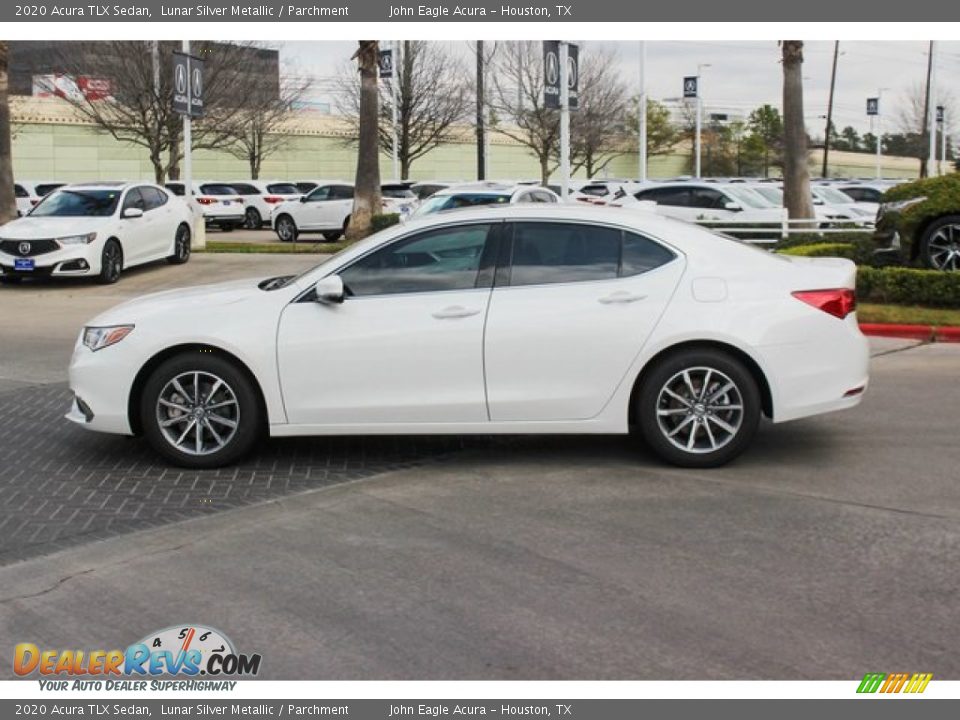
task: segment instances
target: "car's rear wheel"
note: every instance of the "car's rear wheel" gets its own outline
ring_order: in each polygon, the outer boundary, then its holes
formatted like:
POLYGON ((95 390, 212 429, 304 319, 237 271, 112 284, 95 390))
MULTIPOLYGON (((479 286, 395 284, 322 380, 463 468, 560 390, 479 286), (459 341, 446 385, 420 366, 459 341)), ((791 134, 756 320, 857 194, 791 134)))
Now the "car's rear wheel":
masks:
POLYGON ((119 243, 116 240, 112 239, 106 242, 102 251, 101 258, 101 269, 97 279, 102 284, 112 284, 117 282, 121 275, 123 267, 123 253, 119 243))
POLYGON ((175 237, 173 254, 167 258, 168 263, 177 265, 186 263, 189 260, 191 252, 191 232, 189 226, 185 224, 181 224, 178 228, 175 237))
POLYGON ((262 218, 258 210, 253 207, 248 207, 245 212, 244 227, 248 229, 260 229, 262 226, 262 218))
POLYGON ((941 218, 932 223, 925 231, 922 238, 919 251, 921 261, 926 267, 937 270, 952 272, 960 271, 960 215, 953 215, 941 218))
POLYGON ((200 469, 220 467, 237 461, 252 449, 261 435, 264 421, 263 413, 257 392, 247 375, 231 361, 214 353, 194 351, 176 356, 162 363, 149 377, 141 397, 140 414, 144 435, 156 451, 171 462, 184 467, 200 469))
POLYGON ((742 362, 726 352, 705 348, 684 350, 667 356, 658 362, 646 375, 637 397, 636 415, 643 438, 655 453, 668 462, 683 467, 714 467, 727 463, 746 449, 755 434, 762 411, 761 395, 755 379, 742 362))
POLYGON ((297 238, 298 232, 296 224, 289 215, 282 215, 276 220, 275 230, 280 241, 285 242, 295 242, 297 238))

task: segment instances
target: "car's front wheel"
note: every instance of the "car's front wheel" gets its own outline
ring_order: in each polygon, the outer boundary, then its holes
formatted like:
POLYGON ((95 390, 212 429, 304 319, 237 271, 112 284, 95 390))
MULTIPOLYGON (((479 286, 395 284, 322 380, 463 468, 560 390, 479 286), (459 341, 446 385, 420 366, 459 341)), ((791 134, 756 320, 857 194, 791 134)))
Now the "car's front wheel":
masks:
POLYGON ((249 452, 261 436, 264 423, 263 410, 256 390, 247 375, 230 359, 217 355, 215 351, 194 351, 181 354, 165 361, 151 374, 143 390, 140 405, 140 418, 145 437, 156 451, 174 464, 195 469, 215 468, 231 464, 249 452))
POLYGON ((762 411, 761 395, 756 380, 740 360, 722 351, 705 348, 684 350, 667 356, 650 369, 637 396, 636 416, 643 437, 651 449, 663 459, 678 466, 702 468, 719 466, 728 462, 745 450, 755 434, 762 411))
POLYGON ((117 282, 121 275, 123 267, 123 253, 120 245, 115 239, 110 239, 104 245, 101 256, 101 267, 100 272, 97 278, 101 284, 112 284, 117 282))
POLYGON ((244 227, 247 229, 260 229, 262 226, 262 218, 258 210, 254 207, 250 207, 245 210, 244 227))
POLYGON ((960 215, 953 215, 941 218, 932 223, 924 232, 919 249, 920 253, 920 258, 924 266, 935 270, 955 272, 960 270, 960 215))

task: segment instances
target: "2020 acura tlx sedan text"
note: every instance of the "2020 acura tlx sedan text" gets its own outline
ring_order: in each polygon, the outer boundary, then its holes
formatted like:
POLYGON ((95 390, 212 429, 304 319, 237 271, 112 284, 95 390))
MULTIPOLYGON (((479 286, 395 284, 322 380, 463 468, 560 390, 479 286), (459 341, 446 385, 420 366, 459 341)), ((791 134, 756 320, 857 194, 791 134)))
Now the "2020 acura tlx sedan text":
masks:
POLYGON ((855 320, 855 265, 844 259, 783 258, 657 214, 586 207, 514 205, 439 213, 379 232, 299 276, 235 282, 155 294, 120 305, 94 319, 79 337, 69 370, 74 399, 68 418, 95 431, 144 435, 158 452, 176 464, 198 468, 222 466, 239 459, 262 435, 538 433, 627 433, 633 425, 659 457, 678 465, 702 467, 726 463, 747 447, 763 415, 780 422, 858 405, 868 381, 868 348, 855 320))

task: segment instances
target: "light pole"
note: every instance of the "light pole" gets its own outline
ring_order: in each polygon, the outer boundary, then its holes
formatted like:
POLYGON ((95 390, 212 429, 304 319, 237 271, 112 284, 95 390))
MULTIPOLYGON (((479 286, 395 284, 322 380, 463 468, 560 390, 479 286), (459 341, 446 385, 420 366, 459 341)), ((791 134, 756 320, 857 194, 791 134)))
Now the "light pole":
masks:
POLYGON ((560 195, 562 200, 566 201, 568 197, 570 174, 570 165, 569 92, 568 63, 569 49, 567 41, 559 41, 559 48, 560 119, 560 139, 561 151, 560 155, 561 191, 560 195))
POLYGON ((947 138, 946 134, 947 124, 946 106, 938 106, 937 111, 939 116, 939 120, 941 139, 941 146, 940 161, 938 164, 938 175, 943 175, 943 166, 946 162, 947 138))
POLYGON ((640 90, 638 104, 638 117, 639 135, 638 142, 639 176, 640 182, 646 182, 647 176, 647 99, 645 79, 646 53, 646 41, 640 41, 640 57, 639 78, 640 90))
POLYGON ((699 179, 701 177, 702 127, 702 114, 703 110, 702 95, 702 72, 703 68, 711 67, 711 64, 706 63, 697 65, 697 72, 696 76, 697 80, 696 113, 695 142, 695 177, 699 179))
POLYGON ((882 126, 881 103, 882 94, 884 90, 888 90, 890 88, 878 88, 877 99, 877 110, 875 126, 876 158, 876 166, 875 173, 876 179, 881 179, 882 175, 882 126))
POLYGON ((391 104, 392 108, 392 153, 393 179, 400 182, 399 153, 398 130, 398 87, 400 68, 400 41, 394 41, 392 44, 392 74, 390 79, 392 100, 391 104))
POLYGON ((930 54, 929 61, 929 136, 930 140, 929 145, 929 174, 932 175, 934 171, 936 159, 936 107, 937 103, 936 92, 936 46, 935 41, 930 41, 929 50, 930 54))

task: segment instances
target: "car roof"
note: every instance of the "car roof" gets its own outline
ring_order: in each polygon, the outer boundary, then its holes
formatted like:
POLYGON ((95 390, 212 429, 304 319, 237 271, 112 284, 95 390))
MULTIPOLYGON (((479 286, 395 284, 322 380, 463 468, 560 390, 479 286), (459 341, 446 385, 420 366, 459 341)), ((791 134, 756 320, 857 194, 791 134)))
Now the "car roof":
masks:
POLYGON ((145 181, 139 182, 109 181, 92 181, 86 182, 68 183, 58 189, 111 189, 121 191, 134 186, 150 185, 156 187, 154 183, 145 181))
POLYGON ((437 191, 434 196, 440 197, 452 195, 469 194, 511 195, 517 191, 541 188, 539 189, 550 190, 539 185, 523 184, 515 184, 493 181, 481 181, 450 186, 437 191))

